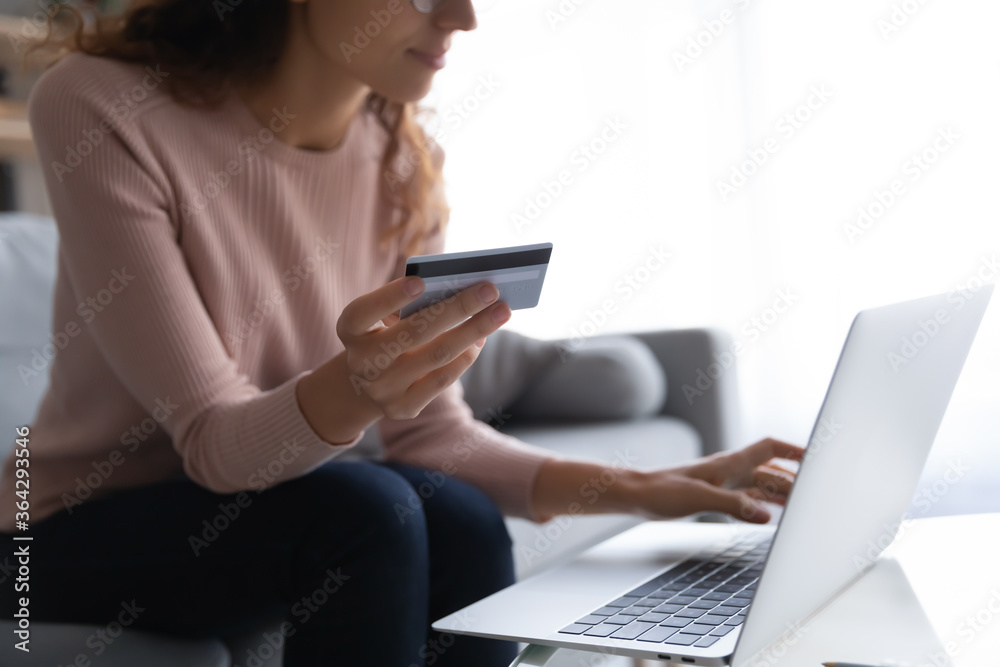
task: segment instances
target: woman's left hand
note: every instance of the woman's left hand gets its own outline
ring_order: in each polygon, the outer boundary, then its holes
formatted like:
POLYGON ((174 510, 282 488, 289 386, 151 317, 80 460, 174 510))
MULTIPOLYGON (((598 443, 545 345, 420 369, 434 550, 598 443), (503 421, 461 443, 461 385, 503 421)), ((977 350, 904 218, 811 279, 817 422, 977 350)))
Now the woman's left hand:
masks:
POLYGON ((650 519, 676 518, 704 511, 721 511, 744 521, 755 523, 767 523, 772 515, 760 501, 767 501, 783 506, 796 475, 772 462, 777 457, 801 462, 804 452, 802 447, 770 438, 766 438, 741 450, 716 453, 682 466, 644 473, 631 490, 630 496, 639 514, 650 519))

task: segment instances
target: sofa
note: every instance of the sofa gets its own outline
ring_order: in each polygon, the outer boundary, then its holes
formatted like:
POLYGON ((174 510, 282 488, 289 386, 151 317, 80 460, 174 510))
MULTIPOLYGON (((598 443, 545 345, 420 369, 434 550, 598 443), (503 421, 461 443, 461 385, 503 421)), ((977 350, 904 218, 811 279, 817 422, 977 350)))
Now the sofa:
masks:
MULTIPOLYGON (((476 417, 521 440, 575 458, 613 464, 616 460, 641 469, 665 467, 709 453, 734 448, 737 423, 736 380, 732 369, 704 383, 704 372, 731 343, 727 334, 710 328, 597 335, 581 340, 540 341, 502 330, 492 335, 476 362, 461 379, 464 395, 476 417), (614 384, 625 371, 643 375, 639 383, 614 384), (681 387, 697 385, 700 394, 690 400, 681 387)), ((30 366, 33 355, 44 351, 51 325, 51 297, 55 279, 58 233, 52 218, 18 213, 0 214, 0 399, 0 457, 12 447, 14 427, 31 421, 47 385, 44 377, 24 383, 16 371, 21 363, 30 366)), ((281 646, 267 649, 265 640, 281 620, 277 620, 237 637, 190 641, 139 631, 124 631, 99 657, 102 667, 162 666, 209 667, 247 666, 280 667, 281 646)), ((532 576, 640 522, 640 518, 622 515, 563 516, 544 524, 508 517, 518 579, 532 576)), ((81 654, 90 659, 87 641, 98 627, 34 622, 32 628, 32 653, 28 657, 5 641, 0 648, 0 665, 73 665, 81 654)), ((372 458, 381 454, 377 428, 371 428, 347 457, 372 458)), ((9 564, 0 564, 0 588, 11 586, 9 564)), ((0 618, 0 636, 12 637, 13 623, 0 618)), ((697 519, 719 520, 721 516, 701 516, 697 519)))

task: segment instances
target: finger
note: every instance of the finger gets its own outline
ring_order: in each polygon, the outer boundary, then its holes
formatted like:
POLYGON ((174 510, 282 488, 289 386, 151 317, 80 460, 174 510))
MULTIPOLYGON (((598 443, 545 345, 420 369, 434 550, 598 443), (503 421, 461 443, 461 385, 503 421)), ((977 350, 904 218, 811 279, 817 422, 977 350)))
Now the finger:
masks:
POLYGON ((770 511, 759 501, 763 500, 760 490, 737 491, 725 489, 706 483, 694 484, 696 499, 700 507, 699 511, 721 511, 741 520, 753 523, 767 523, 771 517, 770 511))
POLYGON ((805 451, 799 446, 773 439, 765 439, 736 452, 718 453, 706 460, 704 468, 700 470, 698 476, 719 485, 725 484, 728 488, 738 488, 750 486, 754 480, 754 470, 764 465, 775 470, 789 472, 777 463, 783 460, 800 461, 805 451))
POLYGON ((479 341, 483 340, 498 329, 506 319, 498 323, 493 318, 493 313, 498 312, 509 318, 509 309, 504 302, 500 302, 444 333, 420 348, 412 349, 407 353, 400 356, 397 362, 396 371, 405 377, 419 378, 441 367, 451 363, 479 341))
POLYGON ((727 479, 739 484, 744 481, 748 482, 751 471, 758 466, 764 464, 777 457, 801 462, 805 450, 799 446, 771 438, 767 438, 740 450, 720 452, 704 458, 695 464, 685 467, 689 475, 720 485, 727 479))
POLYGON ((743 478, 748 471, 740 450, 731 452, 719 452, 699 460, 694 464, 678 467, 677 470, 682 471, 687 475, 710 483, 718 486, 723 484, 728 480, 736 478, 743 478))
POLYGON ((773 459, 761 465, 761 467, 786 475, 793 480, 797 477, 798 471, 798 465, 794 463, 787 464, 796 467, 794 468, 787 467, 784 463, 787 459, 773 459))
POLYGON ((776 474, 782 475, 787 478, 793 481, 797 478, 797 471, 789 469, 780 464, 781 459, 773 459, 759 467, 771 471, 776 474))
POLYGON ((474 345, 470 348, 465 350, 454 361, 435 370, 422 377, 411 385, 404 393, 399 403, 404 409, 414 416, 443 391, 453 384, 472 364, 478 356, 480 349, 474 345))
POLYGON ((338 335, 356 337, 368 332, 374 324, 399 310, 404 306, 414 300, 424 290, 424 280, 416 276, 408 276, 393 281, 350 302, 344 309, 338 321, 338 335), (411 293, 407 292, 407 288, 411 288, 411 293))
POLYGON ((803 447, 771 438, 766 438, 741 450, 747 458, 750 465, 755 467, 777 457, 801 462, 805 451, 803 447))
POLYGON ((768 500, 780 500, 786 498, 794 483, 794 476, 784 471, 764 466, 760 466, 754 472, 754 486, 762 491, 766 494, 768 500))
POLYGON ((486 309, 500 310, 504 309, 509 319, 509 305, 497 301, 499 292, 494 284, 486 282, 480 282, 452 295, 438 303, 423 309, 402 320, 399 324, 409 334, 414 346, 418 347, 433 340, 456 325, 486 309))

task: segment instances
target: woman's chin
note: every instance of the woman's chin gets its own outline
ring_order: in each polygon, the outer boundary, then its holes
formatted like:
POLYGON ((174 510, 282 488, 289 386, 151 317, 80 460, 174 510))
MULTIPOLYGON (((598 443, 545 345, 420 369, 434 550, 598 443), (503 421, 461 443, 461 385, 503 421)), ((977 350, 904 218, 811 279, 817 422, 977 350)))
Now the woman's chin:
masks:
POLYGON ((396 81, 379 86, 372 86, 373 91, 391 101, 398 103, 409 103, 416 102, 426 97, 432 88, 433 76, 424 77, 408 77, 404 80, 396 81))

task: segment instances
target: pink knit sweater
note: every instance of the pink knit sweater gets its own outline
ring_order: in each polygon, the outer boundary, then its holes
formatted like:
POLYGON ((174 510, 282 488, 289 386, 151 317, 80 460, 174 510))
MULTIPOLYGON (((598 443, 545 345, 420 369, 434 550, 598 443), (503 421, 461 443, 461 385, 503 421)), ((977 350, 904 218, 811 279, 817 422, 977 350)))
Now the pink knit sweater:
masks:
MULTIPOLYGON (((166 88, 167 72, 74 53, 49 70, 34 87, 29 113, 60 236, 52 327, 67 342, 50 363, 50 384, 29 432, 31 522, 120 490, 185 474, 198 484, 220 493, 258 491, 306 474, 357 443, 334 446, 315 434, 302 414, 295 395, 297 380, 343 350, 334 326, 349 301, 403 275, 405 257, 397 240, 388 251, 378 249, 376 234, 398 216, 379 196, 380 164, 386 134, 366 111, 354 120, 343 143, 329 152, 297 149, 280 141, 281 129, 294 120, 296 109, 279 108, 263 127, 235 95, 217 110, 184 107, 173 102, 166 88)), ((481 487, 506 514, 536 519, 529 498, 538 469, 551 455, 474 419, 457 382, 432 401, 415 419, 377 422, 387 458, 441 470, 481 487)), ((0 483, 0 531, 15 530, 14 464, 6 458, 0 483)), ((428 239, 425 253, 442 252, 444 237, 438 232, 428 239)))

